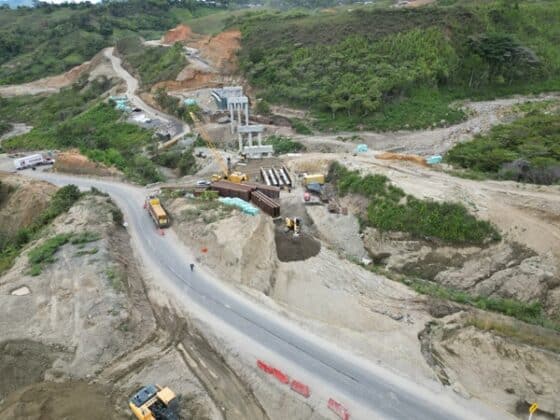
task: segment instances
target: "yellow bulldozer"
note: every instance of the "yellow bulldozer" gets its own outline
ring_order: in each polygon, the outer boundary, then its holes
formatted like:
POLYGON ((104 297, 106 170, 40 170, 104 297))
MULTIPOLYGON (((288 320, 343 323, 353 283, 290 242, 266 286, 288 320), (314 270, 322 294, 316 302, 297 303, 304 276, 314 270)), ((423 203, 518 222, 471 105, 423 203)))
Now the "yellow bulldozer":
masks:
POLYGON ((129 407, 138 420, 179 420, 179 410, 176 395, 170 388, 157 385, 147 385, 140 389, 129 401, 129 407))
POLYGON ((292 218, 286 217, 285 220, 286 231, 293 231, 293 236, 297 238, 300 234, 301 226, 301 219, 297 217, 292 218))
POLYGON ((217 150, 208 133, 205 129, 196 115, 192 111, 189 114, 201 138, 205 141, 215 160, 222 168, 222 173, 212 175, 212 181, 225 180, 236 183, 240 183, 248 181, 248 177, 245 173, 237 172, 233 172, 231 169, 231 162, 230 158, 227 158, 227 164, 217 150))

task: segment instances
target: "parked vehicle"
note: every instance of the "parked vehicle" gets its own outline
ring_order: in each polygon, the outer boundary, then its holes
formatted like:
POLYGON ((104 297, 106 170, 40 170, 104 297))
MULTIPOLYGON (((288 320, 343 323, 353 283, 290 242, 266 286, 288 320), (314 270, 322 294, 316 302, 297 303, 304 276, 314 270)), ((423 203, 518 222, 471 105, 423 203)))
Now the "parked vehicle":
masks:
POLYGON ((16 170, 20 170, 28 168, 35 167, 40 165, 53 164, 55 160, 47 156, 46 158, 41 154, 34 154, 30 155, 20 158, 14 159, 14 165, 16 170))

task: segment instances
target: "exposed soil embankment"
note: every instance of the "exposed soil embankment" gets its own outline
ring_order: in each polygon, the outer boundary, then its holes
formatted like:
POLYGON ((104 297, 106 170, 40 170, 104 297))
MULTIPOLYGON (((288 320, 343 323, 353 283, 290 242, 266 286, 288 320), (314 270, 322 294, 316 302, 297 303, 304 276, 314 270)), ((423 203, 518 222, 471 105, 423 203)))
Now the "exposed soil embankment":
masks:
POLYGON ((29 225, 48 205, 49 200, 56 190, 56 187, 48 183, 29 179, 17 176, 0 173, 0 215, 0 234, 10 236, 16 233, 18 229, 29 225))
MULTIPOLYGON (((3 376, 0 382, 0 417, 34 419, 48 418, 123 419, 130 417, 127 400, 141 385, 154 382, 169 386, 179 395, 184 418, 212 419, 220 417, 218 410, 205 391, 206 387, 189 369, 181 352, 173 345, 175 339, 168 323, 160 324, 159 307, 151 305, 144 283, 132 254, 126 229, 115 224, 114 217, 118 212, 108 197, 97 195, 87 195, 40 233, 40 237, 26 247, 11 269, 0 278, 0 368, 3 376), (51 258, 45 259, 37 276, 31 276, 29 253, 43 247, 52 238, 70 234, 80 239, 60 245, 51 258), (11 292, 23 288, 27 293, 15 294, 11 292)), ((184 336, 189 352, 197 347, 184 336)))
POLYGON ((560 390, 560 383, 557 379, 560 375, 560 335, 549 330, 527 325, 506 317, 475 311, 469 311, 448 316, 430 324, 420 336, 424 353, 432 365, 442 383, 448 384, 458 393, 468 398, 474 397, 491 401, 495 404, 500 404, 521 418, 525 418, 529 406, 537 400, 539 405, 539 412, 532 418, 547 419, 560 418, 560 404, 558 398, 560 390))

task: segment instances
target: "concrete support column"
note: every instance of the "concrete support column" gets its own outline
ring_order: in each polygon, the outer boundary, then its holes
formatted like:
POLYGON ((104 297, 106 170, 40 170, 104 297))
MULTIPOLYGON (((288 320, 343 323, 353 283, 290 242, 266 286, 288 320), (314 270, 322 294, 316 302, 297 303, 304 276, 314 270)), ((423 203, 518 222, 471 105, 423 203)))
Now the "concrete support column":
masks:
POLYGON ((237 106, 238 121, 238 125, 242 125, 241 110, 241 106, 239 103, 237 106))
POLYGON ((248 134, 248 139, 249 147, 252 147, 253 145, 252 133, 250 131, 248 134))
POLYGON ((230 126, 231 132, 233 135, 234 131, 234 115, 233 104, 228 104, 228 106, 230 113, 230 126))
POLYGON ((244 125, 249 125, 249 114, 248 109, 249 107, 247 102, 246 104, 244 104, 245 116, 246 124, 244 125))
POLYGON ((258 146, 262 146, 262 136, 261 132, 258 132, 257 139, 258 137, 258 146))
POLYGON ((238 134, 238 142, 239 150, 237 151, 242 152, 243 150, 243 140, 242 135, 239 131, 238 134))

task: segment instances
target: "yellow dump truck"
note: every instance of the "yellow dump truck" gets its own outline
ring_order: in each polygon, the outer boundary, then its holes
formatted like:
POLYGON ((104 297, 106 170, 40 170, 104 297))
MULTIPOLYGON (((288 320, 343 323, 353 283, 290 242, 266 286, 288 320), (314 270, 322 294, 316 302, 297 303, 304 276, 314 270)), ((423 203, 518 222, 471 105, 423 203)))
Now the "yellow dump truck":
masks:
POLYGON ((322 185, 325 184, 325 177, 324 175, 320 173, 315 173, 317 174, 308 174, 304 175, 303 180, 303 182, 305 186, 311 184, 318 184, 322 185))
POLYGON ((132 411, 138 420, 179 420, 178 413, 178 405, 175 393, 168 387, 163 388, 158 385, 147 385, 140 389, 129 401, 129 406, 132 411))
POLYGON ((163 228, 169 226, 169 219, 168 215, 162 206, 158 197, 149 196, 146 200, 145 208, 147 209, 154 222, 158 228, 163 228))

